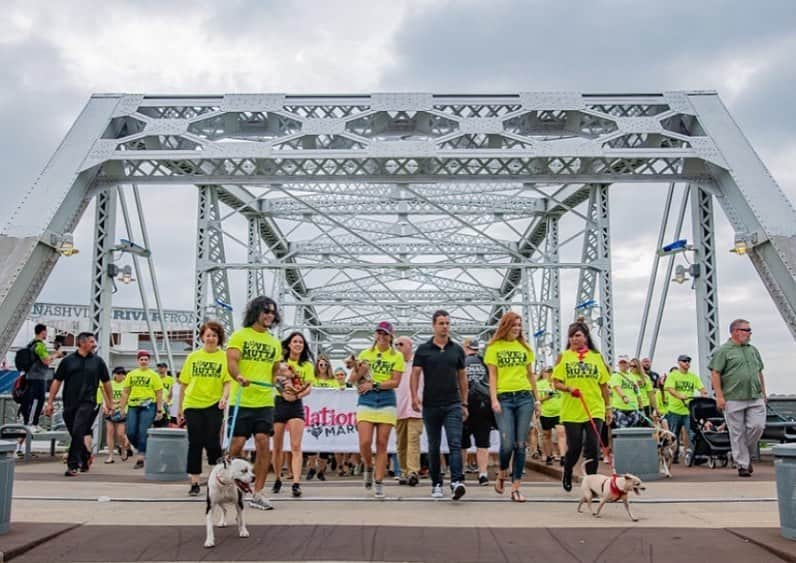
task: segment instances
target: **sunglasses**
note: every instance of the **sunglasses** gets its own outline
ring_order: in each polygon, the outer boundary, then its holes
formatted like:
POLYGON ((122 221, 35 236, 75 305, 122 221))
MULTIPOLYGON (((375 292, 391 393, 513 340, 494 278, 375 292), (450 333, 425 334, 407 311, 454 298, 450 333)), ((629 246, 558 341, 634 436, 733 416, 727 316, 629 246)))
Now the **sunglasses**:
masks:
POLYGON ((400 347, 404 346, 404 343, 403 342, 400 342, 396 343, 396 346, 400 346, 400 347))
POLYGON ((752 329, 750 328, 738 328, 736 330, 748 333, 751 333, 752 331, 752 329))
POLYGON ((691 360, 680 360, 681 362, 690 364, 691 362, 691 360))

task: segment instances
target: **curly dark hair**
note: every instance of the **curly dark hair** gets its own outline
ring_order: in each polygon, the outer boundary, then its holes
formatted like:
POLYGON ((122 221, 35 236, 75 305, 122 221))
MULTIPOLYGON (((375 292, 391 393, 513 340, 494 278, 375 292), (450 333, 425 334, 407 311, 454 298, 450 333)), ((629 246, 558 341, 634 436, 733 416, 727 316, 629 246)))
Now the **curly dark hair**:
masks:
POLYGON ((273 309, 274 313, 274 320, 272 326, 278 325, 281 321, 276 302, 268 296, 259 296, 254 298, 247 304, 244 316, 243 323, 243 327, 251 327, 258 319, 261 313, 273 309))
POLYGON ((301 336, 304 346, 302 351, 299 357, 298 364, 302 365, 306 362, 312 362, 312 357, 310 353, 308 344, 304 335, 299 331, 294 331, 287 336, 282 342, 283 358, 284 362, 288 360, 290 355, 289 345, 292 339, 296 336, 301 336))

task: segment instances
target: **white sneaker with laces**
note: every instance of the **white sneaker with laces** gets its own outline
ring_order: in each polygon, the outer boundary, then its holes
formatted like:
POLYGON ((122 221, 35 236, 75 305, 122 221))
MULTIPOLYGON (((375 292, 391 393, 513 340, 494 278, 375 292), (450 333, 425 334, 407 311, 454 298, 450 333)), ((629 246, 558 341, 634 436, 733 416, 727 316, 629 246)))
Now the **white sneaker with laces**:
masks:
POLYGON ((466 492, 466 486, 462 483, 457 481, 451 484, 452 496, 452 500, 459 500, 466 492))
POLYGON ((442 486, 440 485, 434 485, 432 489, 432 498, 439 499, 444 497, 442 490, 442 486))
POLYGON ((374 493, 374 497, 377 498, 381 499, 385 498, 384 487, 382 482, 375 482, 374 493))
POLYGON ((272 510, 273 506, 270 500, 261 492, 256 492, 249 501, 249 507, 261 510, 272 510))
POLYGON ((373 473, 372 469, 366 469, 363 473, 363 478, 364 486, 366 490, 370 490, 373 486, 373 473))

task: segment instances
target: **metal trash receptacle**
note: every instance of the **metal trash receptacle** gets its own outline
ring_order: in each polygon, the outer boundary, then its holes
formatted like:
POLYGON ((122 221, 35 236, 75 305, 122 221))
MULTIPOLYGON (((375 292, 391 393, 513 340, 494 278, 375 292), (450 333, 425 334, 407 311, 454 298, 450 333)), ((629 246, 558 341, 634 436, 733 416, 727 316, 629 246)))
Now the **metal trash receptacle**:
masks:
POLYGON ((186 429, 172 428, 150 428, 148 432, 147 449, 145 456, 145 479, 160 481, 175 481, 187 479, 186 466, 188 446, 187 433, 186 429))
POLYGON ((657 445, 654 428, 625 428, 613 430, 613 451, 615 471, 619 474, 630 473, 645 481, 660 480, 660 468, 657 445))
POLYGON ((783 537, 792 540, 796 540, 796 443, 777 445, 773 447, 773 453, 775 457, 775 466, 777 493, 780 521, 780 530, 783 537))
POLYGON ((11 441, 0 441, 0 534, 7 533, 10 527, 15 463, 14 456, 16 448, 16 443, 11 441))

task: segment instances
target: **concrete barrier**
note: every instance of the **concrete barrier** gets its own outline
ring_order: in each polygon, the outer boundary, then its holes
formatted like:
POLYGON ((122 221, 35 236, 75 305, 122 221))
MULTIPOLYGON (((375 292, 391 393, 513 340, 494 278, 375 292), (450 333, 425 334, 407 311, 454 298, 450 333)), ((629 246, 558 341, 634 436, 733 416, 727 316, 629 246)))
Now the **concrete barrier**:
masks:
POLYGON ((10 525, 15 463, 14 456, 16 448, 16 443, 11 441, 0 441, 0 534, 4 534, 8 532, 10 525))
POLYGON ((774 447, 775 465, 777 492, 780 520, 780 531, 782 536, 791 540, 796 540, 796 444, 783 444, 774 447))
POLYGON ((650 481, 660 479, 660 469, 657 444, 655 437, 655 430, 651 428, 627 428, 613 430, 613 452, 615 469, 618 474, 629 473, 633 474, 645 481, 650 481))
POLYGON ((145 457, 145 478, 149 480, 164 481, 178 481, 187 479, 186 467, 188 446, 187 433, 186 429, 170 428, 150 428, 148 432, 147 449, 145 457))

